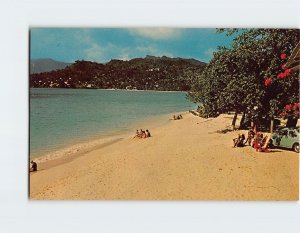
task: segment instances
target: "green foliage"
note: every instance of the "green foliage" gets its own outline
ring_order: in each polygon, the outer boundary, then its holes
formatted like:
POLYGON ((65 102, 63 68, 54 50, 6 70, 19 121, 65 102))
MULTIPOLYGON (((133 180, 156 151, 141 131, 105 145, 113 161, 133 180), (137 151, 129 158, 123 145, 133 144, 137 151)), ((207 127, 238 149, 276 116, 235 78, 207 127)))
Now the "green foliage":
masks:
POLYGON ((99 64, 94 62, 84 61, 77 61, 73 64, 65 69, 37 74, 32 74, 30 77, 30 87, 42 87, 47 88, 51 87, 62 88, 104 88, 125 89, 160 90, 168 90, 185 91, 189 90, 194 76, 202 70, 205 64, 197 60, 191 59, 160 57, 147 56, 146 58, 136 58, 129 61, 113 60, 105 64, 99 64))
POLYGON ((205 68, 202 73, 195 78, 189 98, 198 103, 201 103, 201 112, 204 117, 211 116, 217 116, 222 113, 230 111, 244 112, 251 113, 256 112, 260 117, 265 116, 272 117, 279 114, 286 104, 298 102, 299 98, 299 72, 295 72, 283 79, 278 79, 276 75, 282 72, 281 66, 285 61, 281 60, 280 55, 285 52, 289 56, 296 45, 299 41, 299 29, 219 29, 218 33, 226 33, 229 35, 237 34, 229 48, 221 47, 214 54, 213 58, 205 68), (271 85, 265 86, 265 81, 266 77, 271 77, 272 81, 271 85))

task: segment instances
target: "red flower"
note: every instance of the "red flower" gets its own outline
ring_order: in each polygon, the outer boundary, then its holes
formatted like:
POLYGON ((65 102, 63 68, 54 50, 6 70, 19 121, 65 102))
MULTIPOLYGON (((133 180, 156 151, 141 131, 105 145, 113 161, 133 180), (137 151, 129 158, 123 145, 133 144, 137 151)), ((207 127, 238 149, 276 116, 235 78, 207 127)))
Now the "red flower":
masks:
POLYGON ((265 86, 267 86, 271 84, 272 80, 273 79, 269 78, 265 80, 265 86))
POLYGON ((290 105, 286 105, 285 108, 285 110, 290 111, 292 107, 291 103, 290 105))
POLYGON ((297 115, 295 116, 299 115, 299 111, 297 110, 295 110, 294 113, 294 115, 297 115))
POLYGON ((280 73, 276 76, 280 79, 281 79, 285 77, 283 71, 282 73, 280 73))
POLYGON ((291 72, 291 69, 286 69, 284 73, 284 77, 288 76, 291 72))
POLYGON ((283 64, 281 67, 282 70, 285 70, 286 68, 286 64, 283 64))
POLYGON ((284 53, 281 54, 281 59, 286 59, 287 55, 284 53))
POLYGON ((278 74, 277 77, 280 79, 287 77, 289 74, 290 76, 291 70, 292 69, 286 69, 285 71, 278 74))
POLYGON ((295 108, 293 109, 299 109, 300 105, 300 103, 295 103, 293 107, 295 108))

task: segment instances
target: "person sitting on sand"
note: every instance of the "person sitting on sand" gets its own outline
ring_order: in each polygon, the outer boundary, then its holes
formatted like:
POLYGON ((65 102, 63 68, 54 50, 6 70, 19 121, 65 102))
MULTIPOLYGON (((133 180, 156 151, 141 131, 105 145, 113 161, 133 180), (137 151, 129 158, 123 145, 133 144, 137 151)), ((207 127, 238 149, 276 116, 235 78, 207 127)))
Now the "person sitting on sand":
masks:
POLYGON ((232 147, 243 147, 244 145, 245 136, 243 133, 242 135, 238 134, 238 137, 234 139, 233 138, 234 146, 232 147))
POLYGON ((262 133, 258 132, 255 136, 253 141, 253 145, 252 145, 255 150, 256 148, 256 151, 259 151, 263 144, 263 138, 264 138, 262 133))
POLYGON ((250 144, 254 149, 255 145, 259 142, 261 135, 261 133, 260 132, 256 132, 256 134, 254 130, 254 135, 250 144))
POLYGON ((238 134, 238 137, 233 139, 233 142, 234 146, 232 147, 236 147, 236 146, 239 140, 240 136, 240 134, 238 134))
POLYGON ((244 144, 245 136, 246 135, 242 134, 239 139, 236 146, 238 147, 242 147, 246 144, 244 144))
POLYGON ((268 147, 269 149, 270 143, 270 139, 271 135, 270 134, 266 134, 266 136, 264 137, 262 141, 263 141, 263 146, 261 148, 261 152, 269 152, 268 147))
POLYGON ((140 134, 138 130, 136 130, 136 135, 132 138, 139 138, 140 136, 140 134))
POLYGON ((183 118, 181 114, 180 113, 179 117, 181 120, 183 118))
POLYGON ((141 136, 141 138, 146 138, 146 133, 143 129, 141 136))
POLYGON ((177 119, 175 115, 173 115, 173 120, 176 120, 177 119))
POLYGON ((247 141, 249 146, 250 146, 253 139, 255 135, 254 131, 253 131, 251 127, 250 130, 249 129, 247 139, 245 143, 246 145, 247 141))
POLYGON ((270 135, 266 134, 265 136, 262 134, 260 134, 257 139, 254 145, 254 149, 255 148, 257 152, 269 152, 268 148, 270 139, 270 135))
POLYGON ((31 163, 30 172, 34 172, 37 171, 37 163, 32 160, 31 163))
POLYGON ((146 137, 151 137, 151 135, 148 129, 146 131, 146 137))

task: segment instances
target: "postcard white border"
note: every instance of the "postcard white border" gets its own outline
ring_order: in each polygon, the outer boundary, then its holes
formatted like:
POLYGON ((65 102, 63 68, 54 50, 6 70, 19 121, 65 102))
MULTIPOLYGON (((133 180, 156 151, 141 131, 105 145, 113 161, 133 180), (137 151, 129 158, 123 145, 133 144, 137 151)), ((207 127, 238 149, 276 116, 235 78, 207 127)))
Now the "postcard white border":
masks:
POLYGON ((2 0, 0 12, 1 32, 0 42, 1 88, 0 95, 1 109, 0 120, 1 124, 0 133, 1 150, 0 189, 0 232, 73 232, 180 232, 247 232, 252 233, 281 232, 296 232, 300 227, 300 207, 298 202, 175 202, 170 201, 166 202, 118 201, 113 202, 101 201, 28 201, 27 189, 28 111, 28 30, 31 26, 113 27, 163 26, 184 27, 264 27, 299 28, 300 22, 300 3, 296 0, 281 1, 277 0, 260 1, 256 0, 249 1, 243 0, 211 0, 207 1, 191 0, 182 1, 178 0, 128 0, 124 1, 118 0, 103 1, 89 0, 82 1, 74 0, 51 0, 46 1, 36 0, 2 0))

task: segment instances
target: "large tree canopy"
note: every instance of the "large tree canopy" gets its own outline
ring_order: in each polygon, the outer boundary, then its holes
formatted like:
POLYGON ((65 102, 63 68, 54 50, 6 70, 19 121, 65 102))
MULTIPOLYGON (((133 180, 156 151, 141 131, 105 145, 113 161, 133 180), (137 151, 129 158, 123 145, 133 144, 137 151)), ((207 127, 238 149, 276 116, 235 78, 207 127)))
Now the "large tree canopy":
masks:
POLYGON ((202 72, 196 77, 191 91, 188 96, 195 102, 199 103, 202 116, 207 117, 214 117, 226 112, 231 111, 250 113, 256 112, 260 116, 267 116, 272 117, 279 114, 287 104, 295 103, 299 101, 299 70, 286 75, 277 75, 283 72, 285 60, 285 54, 288 58, 299 41, 299 29, 219 29, 217 33, 226 33, 229 35, 236 35, 231 46, 227 48, 223 47, 219 47, 212 59, 202 72))

